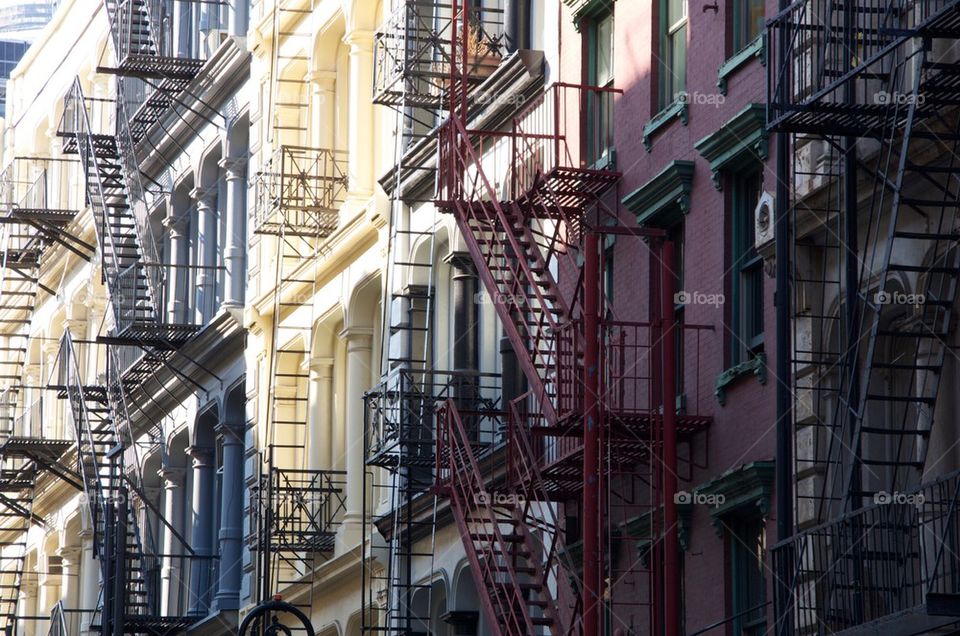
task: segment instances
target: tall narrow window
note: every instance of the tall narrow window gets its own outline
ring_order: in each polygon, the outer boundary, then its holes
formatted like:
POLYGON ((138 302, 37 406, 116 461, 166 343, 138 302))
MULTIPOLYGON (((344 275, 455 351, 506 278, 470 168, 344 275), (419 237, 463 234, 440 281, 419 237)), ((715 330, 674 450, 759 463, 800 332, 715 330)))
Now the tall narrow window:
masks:
POLYGON ((731 317, 733 340, 731 345, 732 363, 737 364, 750 359, 763 350, 763 283, 762 260, 754 247, 755 239, 754 212, 761 192, 761 174, 755 170, 734 177, 732 200, 732 313, 731 317))
POLYGON ((731 515, 728 522, 731 570, 729 574, 732 604, 733 634, 748 636, 757 636, 766 633, 766 618, 765 539, 765 525, 761 516, 752 516, 741 518, 731 515))
POLYGON ((734 9, 733 14, 733 53, 737 52, 749 45, 761 34, 764 24, 764 5, 763 0, 733 0, 734 9))
POLYGON ((687 0, 661 0, 661 18, 660 37, 661 49, 659 106, 662 110, 678 99, 681 92, 685 91, 686 60, 687 16, 687 0))
MULTIPOLYGON (((612 13, 608 12, 595 17, 592 21, 588 34, 589 39, 588 82, 591 86, 611 89, 614 85, 614 18, 612 13)), ((588 160, 590 164, 595 164, 609 158, 613 145, 613 92, 597 92, 588 95, 588 116, 592 124, 588 131, 588 160)))

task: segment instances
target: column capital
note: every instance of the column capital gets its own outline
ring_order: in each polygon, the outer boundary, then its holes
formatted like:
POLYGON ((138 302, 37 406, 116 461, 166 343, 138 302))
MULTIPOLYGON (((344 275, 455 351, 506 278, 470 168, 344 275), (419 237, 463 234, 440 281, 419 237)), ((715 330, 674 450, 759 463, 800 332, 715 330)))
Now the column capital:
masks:
POLYGON ((186 450, 187 454, 191 457, 193 468, 200 468, 207 467, 212 464, 213 456, 213 449, 209 447, 195 446, 189 446, 186 450))
POLYGON ((346 341, 348 352, 365 350, 369 350, 372 345, 373 328, 364 327, 347 327, 340 331, 338 335, 341 339, 346 341))
POLYGON ((166 216, 162 219, 161 223, 163 227, 170 231, 171 235, 175 235, 179 236, 186 232, 189 216, 183 213, 177 214, 171 209, 166 216))
POLYGON ((332 373, 332 368, 334 364, 334 357, 312 357, 303 365, 314 375, 318 378, 330 377, 332 373))
POLYGON ((207 188, 195 188, 190 191, 189 195, 196 203, 198 208, 212 208, 217 194, 217 190, 215 186, 207 188))
POLYGON ((67 566, 75 565, 78 561, 81 551, 81 546, 63 546, 58 549, 56 555, 60 557, 63 564, 67 566))
POLYGON ((225 179, 228 181, 240 179, 244 178, 246 166, 249 160, 245 157, 224 157, 218 162, 218 166, 225 171, 225 179))
POLYGON ((164 467, 158 470, 158 474, 164 481, 164 488, 167 490, 172 490, 183 486, 186 470, 187 469, 180 467, 164 467))
POLYGON ((305 79, 316 89, 327 91, 333 90, 335 86, 337 76, 336 71, 330 70, 315 70, 308 73, 305 79))
POLYGON ((346 34, 342 41, 351 47, 351 53, 368 52, 372 52, 375 32, 371 30, 355 29, 346 34))
POLYGON ((443 257, 443 261, 457 270, 460 270, 459 275, 467 274, 472 276, 476 276, 476 269, 472 258, 468 252, 462 251, 450 251, 443 257))

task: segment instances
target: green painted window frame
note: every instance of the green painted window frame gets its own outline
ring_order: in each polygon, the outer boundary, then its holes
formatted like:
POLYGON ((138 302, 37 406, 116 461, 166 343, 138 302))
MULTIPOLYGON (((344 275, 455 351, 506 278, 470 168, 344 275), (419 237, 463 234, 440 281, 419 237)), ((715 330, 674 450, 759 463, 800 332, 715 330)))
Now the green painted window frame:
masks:
MULTIPOLYGON (((596 6, 582 18, 586 25, 585 34, 587 41, 586 79, 588 85, 609 88, 614 87, 615 67, 615 18, 613 5, 600 4, 596 6), (600 78, 598 66, 601 26, 609 20, 610 25, 610 77, 600 78)), ((588 94, 587 105, 587 121, 592 123, 587 128, 585 153, 588 165, 598 168, 612 168, 615 156, 613 140, 614 136, 614 119, 613 115, 614 93, 588 94), (607 139, 606 144, 602 140, 603 136, 607 139)))
POLYGON ((731 333, 730 366, 733 367, 758 357, 764 349, 763 309, 763 260, 754 247, 754 211, 762 191, 762 166, 756 165, 731 175, 732 186, 731 199, 731 318, 731 333))
POLYGON ((689 27, 689 0, 678 0, 682 6, 682 17, 670 24, 668 13, 671 0, 660 0, 658 33, 659 37, 659 81, 657 102, 659 111, 664 111, 677 102, 685 101, 678 97, 686 88, 687 38, 689 27), (674 50, 671 46, 675 41, 682 45, 681 55, 683 69, 679 74, 675 72, 678 61, 674 59, 674 50), (675 85, 673 79, 678 80, 675 85))
POLYGON ((732 35, 733 51, 738 52, 744 49, 760 37, 763 32, 762 21, 760 27, 755 34, 744 31, 744 19, 746 11, 752 4, 757 5, 761 12, 761 16, 765 16, 765 11, 764 0, 732 0, 733 7, 732 18, 732 35))

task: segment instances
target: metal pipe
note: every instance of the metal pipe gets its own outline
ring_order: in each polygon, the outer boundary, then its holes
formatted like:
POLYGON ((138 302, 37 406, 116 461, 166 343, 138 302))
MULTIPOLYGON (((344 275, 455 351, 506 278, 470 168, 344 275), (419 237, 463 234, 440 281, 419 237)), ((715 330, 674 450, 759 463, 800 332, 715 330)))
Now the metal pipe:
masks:
POLYGON ((676 345, 677 329, 674 302, 675 276, 674 272, 675 254, 674 242, 668 240, 664 242, 662 249, 661 313, 663 324, 661 345, 662 349, 663 431, 663 454, 662 459, 665 530, 664 545, 664 636, 678 636, 680 632, 679 626, 680 608, 680 579, 678 519, 677 503, 675 497, 678 489, 676 431, 676 395, 677 391, 676 362, 677 349, 676 345))
POLYGON ((599 288, 601 279, 599 261, 599 235, 589 229, 584 236, 583 292, 584 296, 583 319, 584 361, 584 408, 583 431, 584 444, 583 463, 582 567, 583 575, 583 636, 599 636, 602 632, 602 547, 600 522, 601 516, 600 510, 601 496, 599 479, 600 461, 600 436, 601 414, 599 397, 602 389, 599 368, 600 331, 599 326, 599 288))

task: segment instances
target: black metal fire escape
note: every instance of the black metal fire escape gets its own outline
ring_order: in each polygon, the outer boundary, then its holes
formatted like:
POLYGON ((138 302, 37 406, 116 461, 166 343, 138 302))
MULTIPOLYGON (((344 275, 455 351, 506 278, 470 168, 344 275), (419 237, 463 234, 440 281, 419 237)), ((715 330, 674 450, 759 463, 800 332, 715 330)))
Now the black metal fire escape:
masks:
POLYGON ((9 537, 0 546, 0 630, 13 635, 17 628, 17 603, 24 575, 28 531, 35 524, 46 525, 33 511, 36 484, 47 474, 80 488, 76 471, 63 460, 72 445, 71 440, 50 438, 43 430, 43 401, 34 394, 31 403, 26 403, 25 396, 28 387, 23 380, 34 311, 42 296, 56 292, 41 281, 43 258, 54 245, 69 250, 87 260, 95 248, 64 230, 77 213, 67 207, 50 181, 49 164, 56 160, 14 159, 0 175, 2 194, 0 208, 0 324, 4 328, 0 380, 5 385, 0 422, 0 530, 9 537))
POLYGON ((942 450, 931 447, 944 367, 955 325, 954 310, 960 273, 957 215, 960 206, 960 67, 953 45, 960 32, 960 2, 940 0, 914 2, 811 0, 792 4, 770 22, 776 55, 770 68, 769 128, 790 134, 793 165, 788 175, 794 197, 789 203, 794 244, 792 269, 794 328, 792 359, 795 391, 797 509, 803 529, 773 550, 776 572, 790 590, 778 595, 778 619, 792 624, 793 633, 851 633, 908 623, 912 633, 953 623, 960 607, 960 572, 955 558, 960 507, 957 476, 940 467, 942 450))

